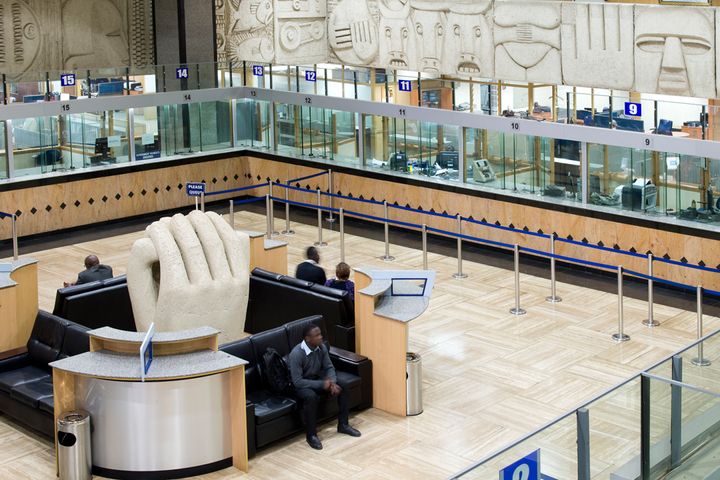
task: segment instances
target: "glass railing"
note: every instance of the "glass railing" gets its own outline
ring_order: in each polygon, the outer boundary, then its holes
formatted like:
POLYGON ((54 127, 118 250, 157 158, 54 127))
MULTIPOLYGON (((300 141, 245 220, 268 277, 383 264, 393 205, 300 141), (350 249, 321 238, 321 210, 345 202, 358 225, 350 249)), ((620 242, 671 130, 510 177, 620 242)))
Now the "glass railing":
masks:
POLYGON ((507 474, 507 467, 515 468, 538 457, 540 478, 620 479, 701 478, 715 478, 720 472, 720 367, 720 332, 716 332, 584 404, 457 474, 453 478, 497 478, 500 471, 507 474))
POLYGON ((492 79, 440 76, 408 71, 325 64, 305 65, 284 65, 247 61, 238 61, 88 69, 73 71, 27 72, 19 79, 4 77, 2 89, 4 103, 67 100, 99 96, 126 95, 207 88, 244 86, 383 102, 401 105, 462 111, 476 114, 514 116, 542 121, 582 124, 596 127, 641 132, 659 131, 664 134, 697 139, 719 140, 720 132, 714 125, 718 108, 705 99, 639 94, 619 91, 515 82, 500 82, 492 79))
MULTIPOLYGON (((158 105, 49 116, 13 118, 0 128, 0 178, 16 178, 64 172, 215 151, 248 148, 403 176, 430 182, 460 184, 476 190, 502 191, 508 195, 587 208, 711 228, 720 226, 720 159, 633 148, 466 127, 455 124, 348 111, 302 104, 242 97, 239 93, 233 101, 217 94, 223 100, 167 104, 158 96, 158 105), (8 149, 14 162, 8 161, 8 149)), ((240 70, 226 71, 228 83, 238 75, 243 83, 265 88, 283 86, 296 89, 309 69, 250 64, 240 70)), ((331 91, 329 78, 354 92, 358 76, 356 70, 318 70, 313 91, 320 95, 331 91), (348 72, 356 72, 351 82, 346 84, 348 72)), ((186 79, 192 83, 203 71, 201 67, 186 79)))

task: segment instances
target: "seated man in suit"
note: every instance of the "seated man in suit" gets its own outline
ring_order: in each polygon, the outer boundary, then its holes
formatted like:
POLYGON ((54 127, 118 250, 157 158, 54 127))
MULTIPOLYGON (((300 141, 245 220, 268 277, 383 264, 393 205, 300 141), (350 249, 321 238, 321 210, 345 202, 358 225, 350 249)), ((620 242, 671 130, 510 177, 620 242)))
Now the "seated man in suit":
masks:
POLYGON ((111 267, 106 265, 101 264, 97 256, 95 255, 90 255, 85 258, 84 262, 86 270, 79 273, 77 281, 74 283, 64 282, 64 287, 92 282, 95 281, 109 279, 113 277, 113 272, 111 267))
POLYGON ((329 395, 337 398, 339 411, 337 431, 358 438, 362 433, 349 425, 349 417, 346 394, 346 389, 337 383, 337 376, 329 356, 328 350, 324 343, 320 328, 312 324, 308 324, 303 330, 303 336, 304 340, 294 347, 287 358, 292 382, 295 389, 295 395, 301 403, 303 411, 303 418, 305 422, 307 443, 313 448, 318 450, 322 449, 322 444, 317 435, 316 422, 318 399, 323 396, 329 395))
POLYGON ((306 249, 306 260, 300 263, 297 267, 295 276, 299 279, 315 283, 320 285, 324 285, 327 279, 326 274, 323 268, 319 266, 320 258, 319 254, 316 248, 311 246, 306 249))

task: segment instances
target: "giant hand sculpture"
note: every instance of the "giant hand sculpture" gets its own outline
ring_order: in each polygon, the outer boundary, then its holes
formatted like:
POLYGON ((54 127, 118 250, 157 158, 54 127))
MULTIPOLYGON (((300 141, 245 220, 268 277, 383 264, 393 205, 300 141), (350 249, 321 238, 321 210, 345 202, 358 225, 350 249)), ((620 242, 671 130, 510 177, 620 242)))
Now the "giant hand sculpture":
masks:
POLYGON ((146 230, 147 237, 137 240, 133 245, 127 269, 128 286, 138 331, 146 331, 153 321, 158 331, 180 330, 209 325, 221 330, 220 341, 225 342, 243 337, 249 286, 249 237, 245 233, 235 232, 217 213, 194 211, 186 216, 179 214, 152 223, 146 230))

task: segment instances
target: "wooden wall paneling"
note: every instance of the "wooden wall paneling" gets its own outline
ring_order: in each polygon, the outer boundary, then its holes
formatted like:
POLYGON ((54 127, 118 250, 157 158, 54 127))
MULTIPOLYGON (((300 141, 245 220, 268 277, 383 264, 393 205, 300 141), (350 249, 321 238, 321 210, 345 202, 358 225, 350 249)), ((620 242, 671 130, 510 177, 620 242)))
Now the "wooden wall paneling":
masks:
POLYGON ((18 285, 4 288, 0 288, 0 329, 3 333, 0 336, 0 353, 17 348, 16 341, 18 334, 19 323, 16 319, 17 305, 17 297, 18 285))

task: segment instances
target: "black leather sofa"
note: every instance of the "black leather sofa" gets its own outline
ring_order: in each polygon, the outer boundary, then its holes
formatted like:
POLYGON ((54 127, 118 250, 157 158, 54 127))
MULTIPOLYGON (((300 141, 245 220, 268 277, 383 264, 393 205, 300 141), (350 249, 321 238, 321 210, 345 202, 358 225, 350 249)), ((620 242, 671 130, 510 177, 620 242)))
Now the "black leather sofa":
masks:
POLYGON ((272 329, 298 318, 314 315, 322 315, 327 329, 327 339, 332 346, 351 352, 355 352, 355 334, 354 303, 346 291, 327 287, 288 276, 267 271, 256 267, 250 275, 249 300, 245 327, 245 331, 253 334, 272 329))
POLYGON ((127 331, 136 331, 135 323, 125 275, 121 275, 110 279, 65 287, 57 290, 53 314, 66 319, 93 329, 108 326, 127 331))
POLYGON ((48 364, 56 360, 89 351, 88 328, 63 319, 43 311, 39 311, 28 342, 26 353, 0 360, 0 411, 19 422, 51 438, 54 436, 54 416, 52 372, 48 364))
MULTIPOLYGON (((248 413, 248 451, 251 456, 258 449, 266 446, 273 442, 303 430, 301 410, 293 397, 272 395, 262 376, 258 362, 268 347, 275 348, 285 359, 293 347, 302 341, 302 331, 306 324, 311 322, 319 326, 324 334, 325 328, 322 316, 313 316, 291 322, 279 327, 253 335, 237 341, 222 345, 221 350, 248 361, 245 371, 247 405, 248 413)), ((370 360, 354 353, 331 347, 330 355, 338 377, 349 385, 348 405, 350 409, 364 409, 372 406, 372 364, 370 360)), ((318 421, 326 420, 337 415, 337 400, 329 397, 326 402, 319 404, 318 421)))

